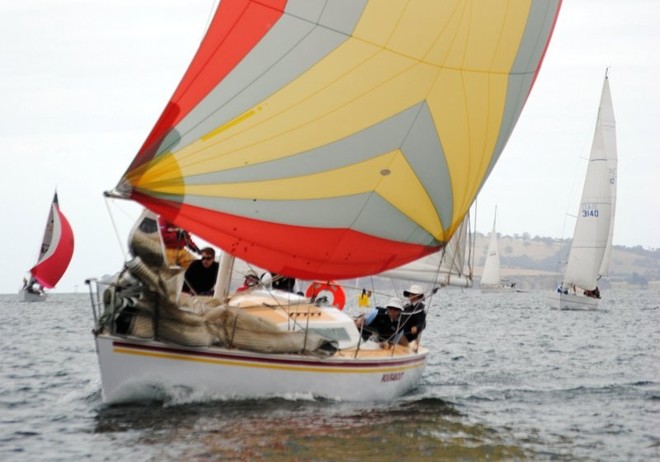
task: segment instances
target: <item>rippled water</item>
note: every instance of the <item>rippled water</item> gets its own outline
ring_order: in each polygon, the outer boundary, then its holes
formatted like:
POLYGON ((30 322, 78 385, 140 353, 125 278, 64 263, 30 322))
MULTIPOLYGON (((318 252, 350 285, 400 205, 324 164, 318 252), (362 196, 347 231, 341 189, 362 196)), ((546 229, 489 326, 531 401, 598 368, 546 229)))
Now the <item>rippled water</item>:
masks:
POLYGON ((599 312, 570 312, 549 310, 543 292, 484 295, 477 291, 442 290, 433 298, 424 344, 433 347, 421 386, 395 403, 340 403, 303 396, 264 400, 229 401, 184 390, 168 390, 165 402, 108 407, 100 402, 100 382, 92 335, 92 316, 87 294, 54 295, 44 304, 18 304, 16 295, 0 295, 0 347, 0 460, 170 460, 431 461, 452 459, 471 460, 606 460, 639 461, 660 460, 660 291, 612 291, 605 294, 599 312))

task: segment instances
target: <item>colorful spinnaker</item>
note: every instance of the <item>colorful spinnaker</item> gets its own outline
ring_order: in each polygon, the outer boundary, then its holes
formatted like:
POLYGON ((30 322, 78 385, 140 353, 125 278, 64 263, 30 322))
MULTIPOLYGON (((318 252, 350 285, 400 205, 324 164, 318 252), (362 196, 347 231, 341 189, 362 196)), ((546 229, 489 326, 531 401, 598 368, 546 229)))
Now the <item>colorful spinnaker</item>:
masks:
POLYGON ((111 195, 130 198, 239 258, 279 274, 306 279, 343 279, 384 272, 439 250, 454 234, 505 146, 537 76, 562 0, 356 0, 350 1, 222 0, 194 59, 161 116, 111 195))
POLYGON ((51 288, 55 287, 67 269, 73 255, 74 243, 73 233, 69 223, 59 208, 58 195, 55 193, 46 225, 37 263, 30 271, 32 279, 36 281, 45 288, 51 288))

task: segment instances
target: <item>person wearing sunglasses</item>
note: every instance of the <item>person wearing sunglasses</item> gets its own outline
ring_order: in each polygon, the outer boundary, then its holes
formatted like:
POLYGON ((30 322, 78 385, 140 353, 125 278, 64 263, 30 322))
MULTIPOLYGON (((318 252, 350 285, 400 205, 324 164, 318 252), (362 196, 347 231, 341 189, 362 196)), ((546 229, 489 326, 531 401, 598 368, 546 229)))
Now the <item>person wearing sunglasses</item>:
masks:
POLYGON ((213 294, 219 268, 219 263, 215 261, 215 249, 207 247, 201 249, 201 258, 192 262, 184 274, 185 282, 182 291, 195 295, 203 295, 212 296, 213 294))

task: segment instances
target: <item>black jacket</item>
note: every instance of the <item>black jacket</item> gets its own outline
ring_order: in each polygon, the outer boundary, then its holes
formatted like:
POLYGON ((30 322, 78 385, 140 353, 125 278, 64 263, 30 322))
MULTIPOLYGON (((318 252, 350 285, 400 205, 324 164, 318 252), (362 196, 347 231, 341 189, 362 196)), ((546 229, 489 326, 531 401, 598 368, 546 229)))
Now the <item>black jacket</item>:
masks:
POLYGON ((404 310, 402 324, 404 323, 404 334, 408 341, 416 340, 419 334, 426 327, 426 316, 425 305, 421 302, 417 302, 417 303, 405 305, 404 310), (413 326, 417 326, 417 333, 412 333, 411 331, 413 326))
POLYGON ((377 307, 378 312, 374 319, 367 325, 363 327, 362 338, 365 340, 369 338, 373 335, 378 342, 388 341, 392 343, 397 332, 397 328, 401 327, 403 320, 400 315, 396 320, 392 321, 387 312, 387 309, 382 307, 377 307))
POLYGON ((198 295, 213 295, 213 292, 216 281, 219 268, 219 263, 214 261, 208 269, 204 267, 201 260, 194 260, 185 272, 185 282, 183 287, 183 291, 188 293, 192 292, 198 295))

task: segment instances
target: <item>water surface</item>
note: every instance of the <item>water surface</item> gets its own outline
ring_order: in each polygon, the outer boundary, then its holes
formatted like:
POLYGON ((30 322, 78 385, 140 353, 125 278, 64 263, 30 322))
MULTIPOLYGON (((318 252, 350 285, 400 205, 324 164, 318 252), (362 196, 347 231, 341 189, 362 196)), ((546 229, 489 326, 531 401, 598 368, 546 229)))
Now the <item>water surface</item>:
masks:
POLYGON ((443 289, 433 298, 423 342, 432 349, 421 386, 393 403, 350 403, 320 400, 308 395, 275 397, 271 399, 234 401, 185 389, 157 389, 160 401, 118 406, 103 406, 100 397, 100 381, 92 334, 92 315, 87 294, 53 295, 45 304, 18 303, 16 295, 0 295, 0 345, 3 351, 0 372, 0 461, 106 460, 367 461, 508 460, 607 460, 640 461, 660 459, 660 291, 606 291, 599 312, 551 311, 546 304, 547 293, 483 294, 476 290, 443 289))

